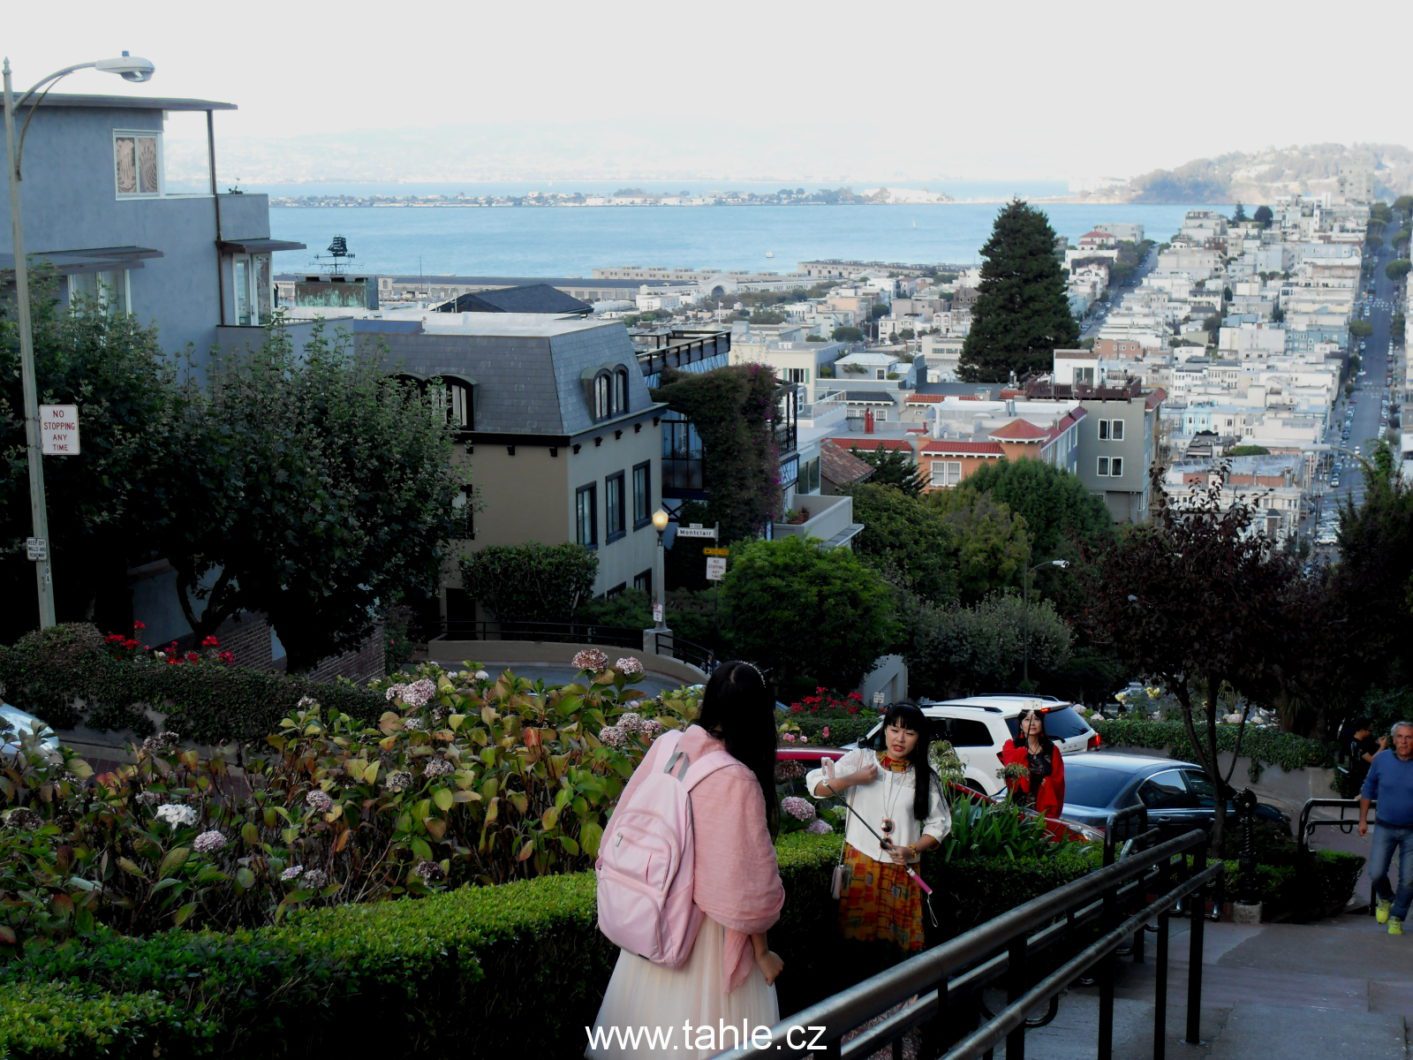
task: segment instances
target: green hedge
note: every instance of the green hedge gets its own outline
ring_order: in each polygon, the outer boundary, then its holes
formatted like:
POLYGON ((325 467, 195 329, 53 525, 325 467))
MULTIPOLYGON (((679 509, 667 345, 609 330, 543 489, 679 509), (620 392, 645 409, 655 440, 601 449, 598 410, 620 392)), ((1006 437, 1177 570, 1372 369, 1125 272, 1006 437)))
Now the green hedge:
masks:
POLYGON ((167 715, 167 727, 191 741, 214 744, 235 740, 253 743, 278 730, 279 720, 294 710, 302 696, 311 696, 325 706, 374 722, 387 707, 381 695, 345 682, 319 683, 306 678, 208 662, 168 666, 154 660, 114 658, 95 627, 72 623, 29 634, 12 646, 0 646, 0 684, 8 701, 39 716, 56 729, 70 729, 82 721, 93 728, 150 734, 153 726, 144 709, 149 705, 167 715), (84 713, 75 708, 76 699, 88 704, 84 713))
MULTIPOLYGON (((1257 886, 1263 905, 1264 919, 1271 920, 1311 921, 1338 915, 1347 907, 1361 876, 1365 859, 1357 855, 1334 851, 1318 851, 1306 855, 1289 864, 1258 864, 1257 869, 1257 886)), ((1228 860, 1226 864, 1226 896, 1232 899, 1241 893, 1243 877, 1238 861, 1228 860)))
MULTIPOLYGON (((227 935, 174 931, 143 939, 108 937, 30 950, 0 968, 0 1056, 50 1059, 95 1055, 129 1057, 218 1055, 240 1048, 279 1058, 355 1047, 362 1056, 386 1049, 407 1056, 577 1055, 584 1048, 583 1026, 592 1022, 618 952, 596 931, 593 874, 581 873, 458 891, 417 899, 319 910, 294 916, 283 925, 227 935)), ((789 900, 771 941, 788 963, 779 985, 782 1014, 796 1011, 850 984, 850 971, 839 962, 828 881, 841 838, 797 833, 782 838, 776 849, 789 900)), ((1061 851, 1041 864, 992 859, 923 866, 939 890, 933 902, 952 930, 964 929, 1085 872, 1093 863, 1061 851)))
MULTIPOLYGON (((1251 760, 1250 779, 1256 782, 1264 766, 1277 766, 1287 771, 1309 768, 1323 768, 1334 766, 1334 749, 1328 744, 1275 729, 1247 724, 1241 743, 1241 754, 1251 760)), ((1144 719, 1096 719, 1089 719, 1106 746, 1159 749, 1191 761, 1196 756, 1182 721, 1156 721, 1144 719)), ((1218 724, 1217 729, 1218 752, 1235 751, 1238 729, 1236 725, 1218 724)))
POLYGON ((807 743, 818 746, 842 747, 857 741, 867 734, 878 721, 879 715, 872 711, 861 711, 858 715, 823 718, 806 714, 796 714, 782 715, 783 719, 798 725, 802 735, 807 743), (821 734, 826 727, 830 730, 827 738, 821 734))

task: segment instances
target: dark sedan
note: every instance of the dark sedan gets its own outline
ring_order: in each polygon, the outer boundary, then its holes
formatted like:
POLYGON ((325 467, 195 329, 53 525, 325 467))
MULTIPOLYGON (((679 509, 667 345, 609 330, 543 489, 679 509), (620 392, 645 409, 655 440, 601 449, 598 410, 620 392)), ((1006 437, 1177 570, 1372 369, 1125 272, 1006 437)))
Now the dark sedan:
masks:
MULTIPOLYGON (((1066 758, 1064 818, 1082 822, 1102 831, 1112 813, 1135 805, 1146 807, 1148 826, 1159 828, 1163 840, 1195 828, 1211 829, 1215 816, 1216 788, 1204 769, 1193 763, 1169 759, 1108 752, 1099 752, 1066 758)), ((1290 819, 1275 807, 1257 804, 1257 818, 1279 825, 1290 835, 1290 819)), ((1228 798, 1227 809, 1229 820, 1235 816, 1235 806, 1228 798)))

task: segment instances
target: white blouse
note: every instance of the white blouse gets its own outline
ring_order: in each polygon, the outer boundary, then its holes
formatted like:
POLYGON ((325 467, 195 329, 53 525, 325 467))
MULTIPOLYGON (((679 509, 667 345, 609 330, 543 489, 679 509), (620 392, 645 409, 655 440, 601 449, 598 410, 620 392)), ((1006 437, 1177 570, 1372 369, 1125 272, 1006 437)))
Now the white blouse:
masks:
MULTIPOLYGON (((840 777, 855 773, 869 764, 876 764, 879 772, 872 781, 849 788, 842 796, 855 812, 848 815, 845 838, 850 845, 876 861, 891 861, 882 850, 878 841, 854 816, 861 816, 876 833, 882 834, 881 824, 886 817, 895 823, 889 838, 895 846, 911 846, 923 835, 930 835, 939 842, 951 832, 951 817, 946 799, 939 785, 934 784, 930 805, 930 815, 919 825, 913 814, 916 767, 904 772, 889 771, 880 763, 878 753, 870 749, 855 749, 833 763, 833 776, 840 777)), ((822 766, 806 775, 806 790, 813 796, 819 784, 828 782, 829 778, 822 766)))

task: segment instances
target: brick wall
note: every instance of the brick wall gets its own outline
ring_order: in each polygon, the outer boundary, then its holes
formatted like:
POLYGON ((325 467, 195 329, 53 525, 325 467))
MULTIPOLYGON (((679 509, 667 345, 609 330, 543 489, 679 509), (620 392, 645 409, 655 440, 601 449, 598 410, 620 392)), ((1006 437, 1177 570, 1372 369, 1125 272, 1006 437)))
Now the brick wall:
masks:
MULTIPOLYGON (((224 622, 215 633, 223 649, 234 653, 236 664, 254 669, 271 671, 284 669, 284 658, 276 660, 272 657, 272 630, 265 616, 258 613, 243 613, 224 622)), ((339 676, 360 682, 384 675, 384 629, 380 623, 357 649, 322 660, 309 676, 319 681, 330 681, 339 676)))

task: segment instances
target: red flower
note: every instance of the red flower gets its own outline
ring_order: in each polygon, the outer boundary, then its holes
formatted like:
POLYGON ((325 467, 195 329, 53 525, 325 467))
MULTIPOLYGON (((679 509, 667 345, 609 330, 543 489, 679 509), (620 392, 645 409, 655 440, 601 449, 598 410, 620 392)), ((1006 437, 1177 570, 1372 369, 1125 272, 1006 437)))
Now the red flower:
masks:
POLYGON ((803 705, 799 703, 795 703, 790 706, 790 713, 800 713, 804 710, 803 705))
POLYGON ((848 698, 852 700, 858 701, 862 701, 862 695, 857 691, 853 691, 848 694, 848 698))
POLYGON ((200 656, 198 652, 194 651, 188 651, 185 657, 188 662, 194 663, 200 661, 200 656))
POLYGON ((123 641, 122 646, 129 651, 134 650, 139 646, 137 640, 129 638, 123 641))
POLYGON ((228 665, 233 664, 236 659, 231 651, 227 650, 219 653, 218 657, 221 662, 228 665))
POLYGON ((859 711, 859 706, 851 704, 848 708, 848 713, 852 715, 856 715, 859 711))
POLYGON ((122 635, 116 634, 108 634, 104 639, 105 643, 114 644, 118 644, 123 643, 125 639, 122 635))
POLYGON ((171 656, 166 659, 167 665, 171 666, 180 664, 181 660, 180 658, 175 656, 171 656))
POLYGON ((829 691, 823 686, 817 686, 815 690, 817 695, 821 695, 829 691))
POLYGON ((133 623, 133 629, 137 631, 144 630, 146 627, 145 623, 139 620, 135 620, 133 623))
POLYGON ((202 647, 218 647, 220 642, 214 635, 208 635, 203 640, 201 644, 202 647))

